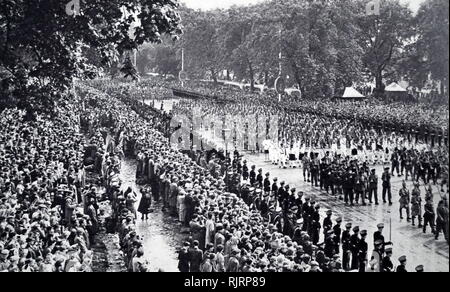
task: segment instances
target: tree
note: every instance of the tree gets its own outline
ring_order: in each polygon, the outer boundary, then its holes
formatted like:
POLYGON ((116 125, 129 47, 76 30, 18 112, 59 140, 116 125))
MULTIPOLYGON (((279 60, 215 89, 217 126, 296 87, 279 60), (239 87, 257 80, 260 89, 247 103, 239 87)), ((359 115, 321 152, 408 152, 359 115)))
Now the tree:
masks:
POLYGON ((129 77, 134 81, 135 81, 139 80, 139 76, 138 72, 131 59, 131 56, 128 54, 125 59, 124 63, 120 71, 124 76, 125 80, 126 79, 129 77))
MULTIPOLYGON (((395 66, 400 60, 406 44, 412 40, 410 39, 414 36, 414 32, 411 28, 413 19, 411 10, 407 6, 402 4, 397 0, 382 0, 381 5, 380 16, 371 16, 361 15, 358 19, 358 23, 361 29, 360 38, 360 45, 365 50, 363 61, 365 66, 369 69, 376 81, 376 94, 383 94, 385 86, 382 79, 391 77, 395 72, 395 66)), ((364 6, 365 2, 363 0, 360 6, 364 6)))
POLYGON ((178 3, 174 0, 93 0, 81 2, 80 15, 72 16, 66 14, 66 5, 69 0, 1 0, 0 5, 0 70, 9 73, 2 79, 14 87, 9 96, 33 104, 44 103, 46 108, 50 107, 56 97, 67 93, 72 84, 73 77, 92 78, 96 72, 83 53, 84 48, 96 49, 94 54, 98 56, 104 66, 118 60, 118 56, 135 49, 146 42, 160 42, 162 34, 176 35, 181 33, 180 18, 177 12, 178 3), (140 24, 130 36, 129 32, 135 22, 140 24))
MULTIPOLYGON (((428 0, 422 4, 417 15, 417 20, 418 38, 415 49, 417 53, 417 57, 422 65, 422 69, 431 74, 432 79, 441 81, 441 92, 448 92, 449 80, 449 12, 449 2, 446 0, 428 0)), ((421 74, 425 74, 422 70, 421 74)))

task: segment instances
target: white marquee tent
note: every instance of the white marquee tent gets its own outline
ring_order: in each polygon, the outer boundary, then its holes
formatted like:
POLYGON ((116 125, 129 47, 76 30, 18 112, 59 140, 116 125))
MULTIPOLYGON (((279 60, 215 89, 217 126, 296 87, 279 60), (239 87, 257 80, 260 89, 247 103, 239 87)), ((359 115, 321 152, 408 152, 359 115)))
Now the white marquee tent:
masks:
POLYGON ((402 87, 398 84, 394 82, 394 83, 391 84, 385 88, 385 91, 388 92, 407 92, 407 90, 402 87))
POLYGON ((351 87, 347 87, 342 97, 344 99, 360 99, 365 98, 365 96, 358 92, 355 88, 351 87))

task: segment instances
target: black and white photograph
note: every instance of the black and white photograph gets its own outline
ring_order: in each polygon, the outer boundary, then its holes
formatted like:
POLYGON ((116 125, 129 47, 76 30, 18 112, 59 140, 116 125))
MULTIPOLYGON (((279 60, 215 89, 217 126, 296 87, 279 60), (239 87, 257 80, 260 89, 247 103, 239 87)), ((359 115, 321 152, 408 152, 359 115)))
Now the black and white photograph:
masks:
POLYGON ((252 288, 275 287, 270 273, 449 273, 449 0, 0 0, 0 273, 48 273, 61 272, 110 273, 176 273, 171 284, 180 288, 252 288))

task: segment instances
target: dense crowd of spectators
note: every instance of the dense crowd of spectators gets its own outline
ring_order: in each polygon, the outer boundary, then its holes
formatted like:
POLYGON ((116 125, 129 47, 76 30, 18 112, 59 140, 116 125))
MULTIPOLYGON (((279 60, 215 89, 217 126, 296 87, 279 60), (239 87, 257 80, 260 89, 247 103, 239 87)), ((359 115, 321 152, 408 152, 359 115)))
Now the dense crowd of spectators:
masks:
MULTIPOLYGON (((122 110, 115 118, 120 121, 120 125, 116 125, 117 135, 123 137, 123 144, 126 151, 136 156, 138 164, 137 171, 137 178, 149 187, 145 192, 151 192, 152 200, 162 200, 164 209, 190 228, 191 236, 180 251, 180 271, 204 272, 217 271, 295 271, 304 272, 357 270, 362 271, 394 271, 394 265, 391 260, 392 250, 384 240, 381 224, 372 257, 369 257, 369 248, 366 240, 368 231, 347 223, 343 232, 341 217, 332 219, 332 210, 327 211, 325 220, 319 205, 303 193, 284 185, 275 183, 277 191, 271 185, 268 189, 261 170, 252 178, 250 173, 250 185, 241 183, 241 177, 245 172, 239 153, 235 153, 233 160, 222 152, 217 153, 191 150, 183 153, 174 149, 167 138, 155 128, 164 123, 163 117, 148 117, 152 110, 141 111, 142 117, 130 108, 134 105, 119 94, 106 97, 122 110), (323 232, 323 245, 319 241, 321 229, 323 232), (342 257, 339 249, 345 250, 342 257)), ((96 84, 98 91, 107 92, 108 84, 96 84)), ((405 257, 401 256, 398 271, 404 270, 405 257)), ((439 203, 440 208, 446 207, 439 203)))
POLYGON ((67 103, 58 105, 58 116, 54 117, 38 115, 36 121, 24 121, 25 112, 17 109, 5 109, 0 116, 0 271, 19 272, 86 272, 91 271, 93 253, 90 249, 95 242, 95 235, 98 230, 98 186, 86 184, 86 179, 83 161, 84 147, 84 137, 79 131, 79 123, 76 115, 77 107, 67 103))

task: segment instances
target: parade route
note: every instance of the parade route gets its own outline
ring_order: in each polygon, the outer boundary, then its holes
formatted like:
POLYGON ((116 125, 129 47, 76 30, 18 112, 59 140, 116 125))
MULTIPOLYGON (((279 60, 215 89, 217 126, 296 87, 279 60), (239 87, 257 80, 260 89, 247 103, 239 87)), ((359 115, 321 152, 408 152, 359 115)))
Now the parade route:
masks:
MULTIPOLYGON (((271 178, 278 177, 280 182, 284 180, 291 188, 294 187, 299 191, 304 191, 305 195, 315 199, 321 206, 321 214, 323 217, 327 209, 333 210, 333 220, 339 217, 343 217, 343 226, 348 222, 352 222, 354 227, 358 225, 362 228, 368 230, 369 235, 367 241, 369 245, 369 257, 373 248, 373 234, 377 229, 377 223, 385 223, 384 235, 387 241, 392 241, 394 250, 393 259, 394 265, 398 264, 397 258, 405 254, 408 259, 408 268, 412 271, 418 265, 422 265, 433 268, 429 272, 449 272, 449 247, 442 234, 437 242, 428 227, 427 234, 423 234, 421 228, 411 226, 407 221, 404 213, 404 220, 400 220, 399 211, 399 198, 398 194, 402 184, 403 179, 396 176, 392 178, 392 185, 393 207, 382 203, 381 192, 382 192, 381 181, 378 189, 380 202, 380 205, 356 206, 352 207, 346 206, 342 200, 327 194, 325 191, 321 192, 319 188, 313 188, 310 183, 304 182, 302 169, 296 168, 282 169, 277 166, 270 163, 264 162, 264 154, 245 154, 244 157, 248 162, 248 166, 255 165, 259 168, 262 168, 264 173, 270 172, 271 178), (390 240, 390 234, 389 230, 390 222, 392 218, 392 240, 390 240)), ((440 199, 437 185, 433 187, 434 201, 435 207, 440 199)), ((378 177, 381 177, 383 167, 379 165, 375 167, 378 177)), ((407 181, 408 189, 412 190, 412 181, 407 181)), ((426 190, 422 184, 421 189, 423 199, 426 190)), ((323 234, 321 230, 321 242, 323 242, 323 234)))

